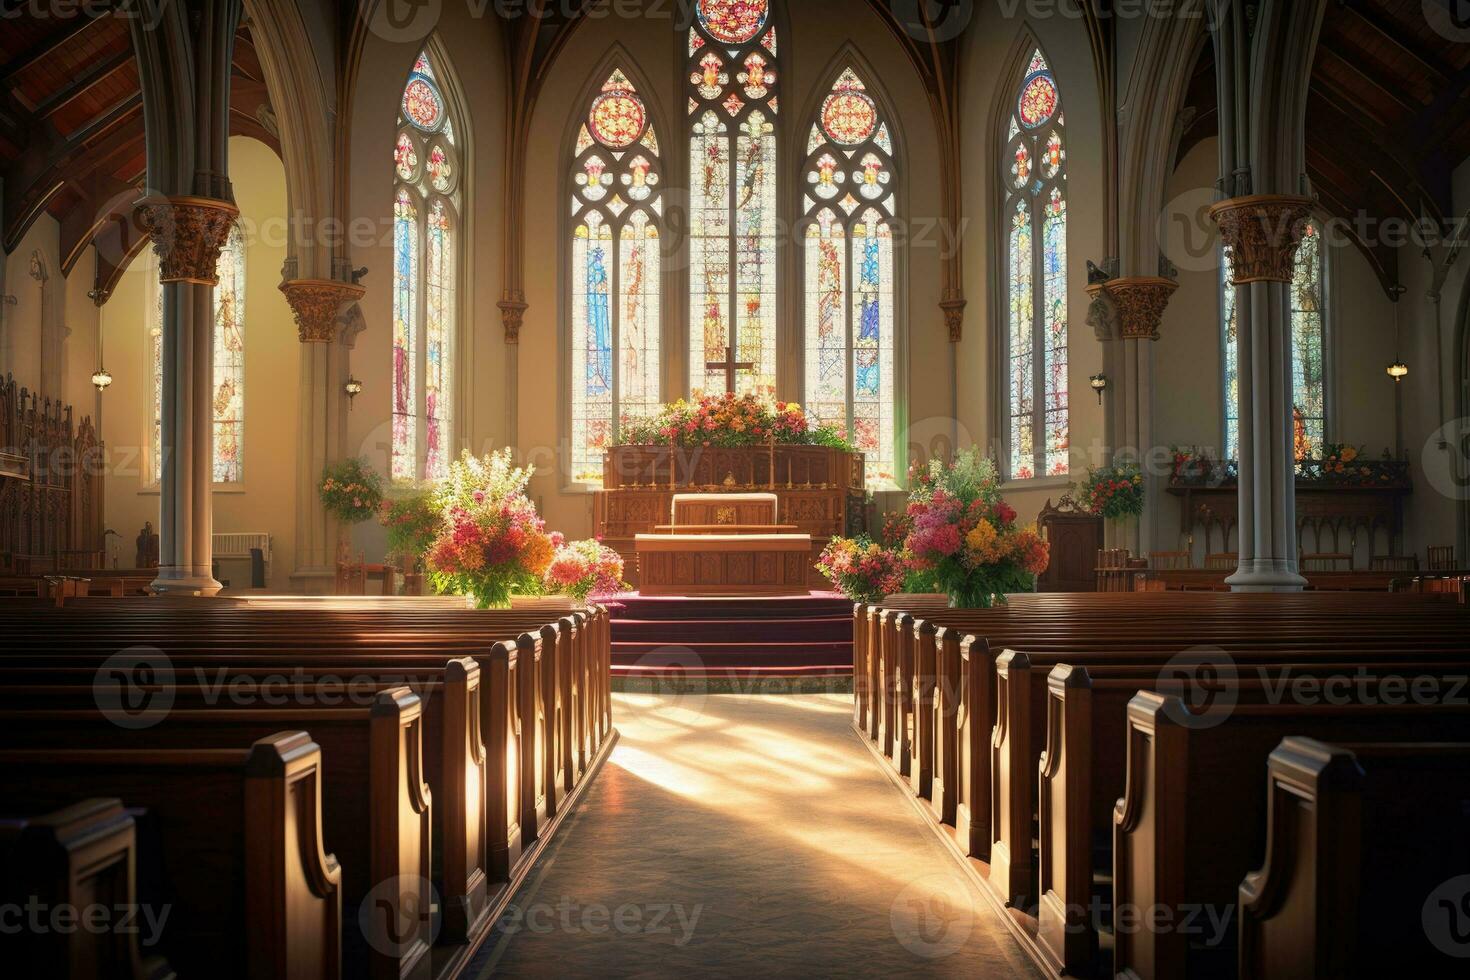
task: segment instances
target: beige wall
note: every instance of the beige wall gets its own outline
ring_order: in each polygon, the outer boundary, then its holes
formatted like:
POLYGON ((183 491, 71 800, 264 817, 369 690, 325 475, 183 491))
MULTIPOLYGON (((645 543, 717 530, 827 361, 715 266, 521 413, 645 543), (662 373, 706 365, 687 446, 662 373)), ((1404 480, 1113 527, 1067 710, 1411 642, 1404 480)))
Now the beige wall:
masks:
MULTIPOLYGON (((215 532, 269 532, 274 540, 268 587, 285 590, 293 566, 298 362, 300 345, 291 311, 278 287, 285 254, 286 177, 278 157, 262 143, 242 136, 230 139, 230 171, 246 240, 246 265, 243 483, 218 486, 213 495, 215 532)), ((119 556, 124 567, 133 563, 135 537, 146 520, 158 525, 159 495, 146 460, 151 407, 147 337, 150 320, 150 280, 157 270, 150 251, 133 260, 100 314, 107 362, 115 381, 106 393, 102 434, 108 449, 106 523, 121 534, 119 556)), ((249 586, 248 561, 225 561, 220 572, 234 586, 249 586)))

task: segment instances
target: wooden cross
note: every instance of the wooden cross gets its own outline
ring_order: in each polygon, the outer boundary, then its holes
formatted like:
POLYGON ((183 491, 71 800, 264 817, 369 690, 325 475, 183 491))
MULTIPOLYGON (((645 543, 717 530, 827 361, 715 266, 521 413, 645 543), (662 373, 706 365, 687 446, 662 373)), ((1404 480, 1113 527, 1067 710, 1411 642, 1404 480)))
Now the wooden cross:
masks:
POLYGON ((727 345, 727 351, 726 358, 721 361, 706 362, 706 371, 723 370, 726 375, 726 391, 733 394, 736 390, 735 381, 736 372, 740 370, 753 370, 757 365, 752 361, 736 362, 735 357, 735 349, 733 345, 727 345))

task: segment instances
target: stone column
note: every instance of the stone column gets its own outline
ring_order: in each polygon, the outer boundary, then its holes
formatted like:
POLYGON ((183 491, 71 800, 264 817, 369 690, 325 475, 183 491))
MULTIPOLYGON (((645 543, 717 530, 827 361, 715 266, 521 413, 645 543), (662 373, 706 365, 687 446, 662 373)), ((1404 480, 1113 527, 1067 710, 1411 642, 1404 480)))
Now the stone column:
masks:
POLYGON ((1307 583, 1299 574, 1295 514, 1291 336, 1289 284, 1292 278, 1294 257, 1313 204, 1312 198, 1293 195, 1249 195, 1222 200, 1209 209, 1230 255, 1230 279, 1236 290, 1239 395, 1238 570, 1225 581, 1238 591, 1298 591, 1307 583))
POLYGON ((1113 367, 1117 377, 1109 379, 1113 400, 1111 445, 1115 458, 1132 458, 1144 471, 1145 509, 1136 524, 1122 528, 1118 533, 1108 528, 1108 545, 1128 548, 1137 557, 1155 549, 1153 523, 1164 481, 1148 471, 1150 452, 1153 447, 1153 406, 1154 388, 1152 343, 1158 340, 1162 314, 1179 283, 1163 276, 1128 276, 1090 283, 1086 289, 1095 300, 1101 292, 1111 301, 1115 350, 1113 367))
POLYGON ((505 297, 496 304, 501 313, 505 347, 505 382, 506 442, 513 450, 519 445, 518 410, 518 365, 519 337, 525 312, 528 306, 521 291, 514 290, 505 292, 505 297))
POLYGON ((159 572, 151 587, 157 593, 213 596, 222 586, 212 577, 212 467, 213 295, 218 257, 239 211, 234 204, 223 200, 181 196, 147 198, 136 207, 137 223, 149 233, 159 261, 163 311, 160 516, 159 572))
POLYGON ((325 465, 342 457, 345 425, 343 385, 346 381, 340 338, 341 310, 362 297, 366 288, 351 282, 329 279, 291 279, 279 284, 294 314, 302 347, 299 387, 301 399, 297 438, 298 454, 297 476, 296 567, 292 574, 293 586, 304 592, 328 591, 334 580, 339 526, 321 504, 317 486, 325 465))

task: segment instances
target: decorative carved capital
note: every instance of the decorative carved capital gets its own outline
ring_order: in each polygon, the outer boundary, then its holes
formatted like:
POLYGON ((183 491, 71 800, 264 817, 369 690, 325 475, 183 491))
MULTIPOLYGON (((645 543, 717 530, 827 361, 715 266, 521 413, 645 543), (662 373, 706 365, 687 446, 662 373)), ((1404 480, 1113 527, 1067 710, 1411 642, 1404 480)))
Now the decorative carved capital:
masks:
POLYGON ((525 310, 529 307, 520 292, 509 293, 506 299, 499 301, 497 305, 501 312, 504 332, 504 339, 507 344, 517 344, 525 310))
POLYGON ((948 331, 950 343, 958 342, 961 338, 962 332, 964 310, 967 304, 967 300, 960 296, 952 296, 940 300, 939 305, 943 313, 944 321, 948 331))
POLYGON ((1117 333, 1122 339, 1158 340, 1162 315, 1171 295, 1178 287, 1178 283, 1166 277, 1120 277, 1087 285, 1087 290, 1095 299, 1103 292, 1116 309, 1117 333))
POLYGON ((304 343, 332 343, 336 338, 337 317, 343 306, 361 298, 365 292, 365 287, 351 283, 327 279, 299 279, 282 282, 279 287, 286 297, 297 322, 299 340, 304 343))
POLYGON ((1227 199, 1212 205, 1208 212, 1219 228, 1224 243, 1230 250, 1231 282, 1236 285, 1257 281, 1288 282, 1292 280, 1294 256, 1315 202, 1312 198, 1292 195, 1252 195, 1227 199))
POLYGON ((179 196, 175 197, 150 197, 138 202, 134 210, 137 224, 151 236, 153 247, 160 264, 160 282, 185 282, 214 286, 218 280, 216 268, 220 252, 239 213, 237 205, 225 200, 179 196))

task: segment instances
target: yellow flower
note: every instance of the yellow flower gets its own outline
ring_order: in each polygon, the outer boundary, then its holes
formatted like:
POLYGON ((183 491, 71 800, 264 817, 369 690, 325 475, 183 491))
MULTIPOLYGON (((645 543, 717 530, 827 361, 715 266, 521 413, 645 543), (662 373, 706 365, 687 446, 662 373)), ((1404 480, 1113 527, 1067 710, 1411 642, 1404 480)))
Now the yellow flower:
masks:
POLYGON ((1355 447, 1348 446, 1342 450, 1341 457, 1344 462, 1351 462, 1357 457, 1358 453, 1355 447))

